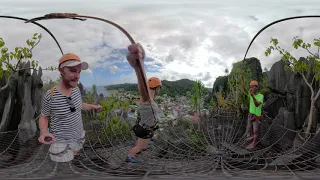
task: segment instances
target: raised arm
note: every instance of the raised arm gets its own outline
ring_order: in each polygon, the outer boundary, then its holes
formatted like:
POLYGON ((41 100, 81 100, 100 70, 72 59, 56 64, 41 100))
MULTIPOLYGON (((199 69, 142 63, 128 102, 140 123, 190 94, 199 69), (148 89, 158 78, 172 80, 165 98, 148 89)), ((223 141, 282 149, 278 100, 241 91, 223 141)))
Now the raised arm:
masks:
POLYGON ((141 98, 142 103, 148 102, 150 99, 148 88, 146 88, 147 82, 145 78, 146 78, 145 72, 144 69, 144 64, 145 52, 141 45, 139 44, 129 45, 128 50, 129 52, 127 56, 127 59, 129 63, 133 68, 135 71, 137 77, 138 83, 138 87, 141 98), (141 67, 139 65, 140 63, 141 67), (144 78, 143 76, 144 74, 144 78))
POLYGON ((145 78, 146 76, 144 70, 136 69, 135 71, 137 76, 138 82, 138 87, 141 98, 142 103, 148 102, 150 100, 150 96, 149 93, 148 88, 146 88, 147 83, 145 78), (145 86, 143 82, 143 80, 145 82, 145 86), (141 75, 144 74, 144 77, 141 75))

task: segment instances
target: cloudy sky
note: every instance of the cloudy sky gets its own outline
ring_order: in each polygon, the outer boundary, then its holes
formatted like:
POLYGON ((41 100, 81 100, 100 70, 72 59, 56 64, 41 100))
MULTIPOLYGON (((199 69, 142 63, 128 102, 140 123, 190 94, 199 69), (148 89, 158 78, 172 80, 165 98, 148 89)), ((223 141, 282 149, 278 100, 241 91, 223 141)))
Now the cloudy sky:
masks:
MULTIPOLYGON (((143 1, 137 0, 56 0, 55 2, 47 0, 1 0, 0 14, 30 18, 54 12, 69 12, 106 18, 118 24, 127 30, 135 40, 143 45, 147 52, 146 67, 148 77, 157 76, 163 79, 174 80, 185 78, 201 80, 207 87, 211 87, 216 77, 223 75, 226 68, 230 69, 233 63, 242 59, 251 39, 265 25, 279 19, 299 15, 315 15, 320 13, 319 0, 269 0, 264 2, 253 0, 162 0, 143 1)), ((86 87, 93 84, 102 85, 127 82, 136 82, 135 74, 125 60, 126 49, 130 42, 119 30, 112 26, 99 21, 88 19, 87 21, 63 20, 56 20, 38 21, 43 25, 49 28, 58 40, 64 51, 77 53, 83 60, 89 62, 91 68, 81 74, 81 81, 86 87)), ((298 36, 310 41, 314 38, 318 38, 320 30, 320 18, 293 20, 276 24, 264 31, 255 41, 247 57, 256 57, 261 60, 262 66, 269 69, 274 62, 281 58, 275 53, 270 57, 265 57, 264 52, 269 43, 271 37, 278 38, 282 46, 290 50, 293 36, 298 36)), ((0 19, 0 35, 7 43, 7 47, 23 46, 27 38, 31 38, 34 33, 41 33, 43 37, 38 47, 34 49, 34 59, 39 61, 42 67, 56 66, 61 53, 51 37, 42 29, 31 24, 25 24, 21 21, 10 19, 0 19)), ((45 71, 43 77, 44 81, 58 77, 58 72, 45 71)), ((295 55, 302 56, 306 54, 302 51, 298 51, 295 55)))

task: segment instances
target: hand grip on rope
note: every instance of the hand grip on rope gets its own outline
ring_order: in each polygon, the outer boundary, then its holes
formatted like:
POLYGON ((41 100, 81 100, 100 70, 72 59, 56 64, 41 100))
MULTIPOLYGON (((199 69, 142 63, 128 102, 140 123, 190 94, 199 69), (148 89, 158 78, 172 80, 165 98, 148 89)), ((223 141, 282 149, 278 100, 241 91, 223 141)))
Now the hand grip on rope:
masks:
POLYGON ((44 139, 45 142, 49 142, 52 141, 52 138, 48 136, 47 135, 44 139))

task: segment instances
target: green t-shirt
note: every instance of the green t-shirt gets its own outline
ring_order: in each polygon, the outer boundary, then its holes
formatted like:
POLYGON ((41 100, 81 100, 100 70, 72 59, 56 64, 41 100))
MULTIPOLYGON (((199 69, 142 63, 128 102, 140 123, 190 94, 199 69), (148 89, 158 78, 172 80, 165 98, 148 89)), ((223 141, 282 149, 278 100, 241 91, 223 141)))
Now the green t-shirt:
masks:
POLYGON ((261 116, 262 107, 264 96, 262 94, 258 93, 258 94, 254 96, 257 101, 261 103, 258 107, 255 106, 252 96, 251 97, 250 92, 248 95, 250 99, 249 110, 250 113, 255 115, 257 116, 261 116))

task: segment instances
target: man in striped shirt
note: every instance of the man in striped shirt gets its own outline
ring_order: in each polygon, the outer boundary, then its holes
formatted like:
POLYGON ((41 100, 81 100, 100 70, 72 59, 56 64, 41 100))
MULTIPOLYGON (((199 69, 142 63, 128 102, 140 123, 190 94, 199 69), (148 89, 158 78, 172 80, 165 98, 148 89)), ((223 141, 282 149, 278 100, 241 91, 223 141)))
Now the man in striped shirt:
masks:
POLYGON ((83 103, 80 91, 77 86, 81 70, 88 70, 88 63, 82 62, 78 56, 72 53, 70 53, 62 56, 59 61, 59 71, 62 77, 59 83, 53 88, 45 93, 43 99, 42 109, 39 121, 40 137, 37 139, 44 144, 50 144, 50 156, 53 161, 60 162, 66 162, 71 161, 78 152, 83 146, 85 134, 82 119, 81 110, 100 110, 102 106, 84 103, 83 103), (51 141, 45 141, 45 137, 50 137, 51 141), (50 120, 50 133, 48 130, 49 118, 50 120))

